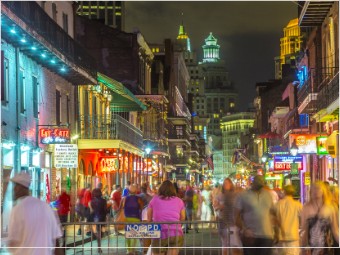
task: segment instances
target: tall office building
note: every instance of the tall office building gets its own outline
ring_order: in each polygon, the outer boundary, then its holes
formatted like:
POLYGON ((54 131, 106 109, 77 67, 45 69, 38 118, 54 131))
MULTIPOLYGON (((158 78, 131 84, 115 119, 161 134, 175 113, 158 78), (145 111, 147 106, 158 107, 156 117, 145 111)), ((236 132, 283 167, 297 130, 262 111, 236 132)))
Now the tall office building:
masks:
POLYGON ((275 79, 281 79, 282 77, 282 65, 287 64, 291 64, 291 60, 295 60, 296 54, 300 51, 300 47, 302 40, 302 39, 300 31, 300 27, 298 25, 298 18, 289 21, 288 25, 283 28, 284 37, 280 38, 280 56, 275 57, 275 79))
POLYGON ((124 1, 79 1, 79 6, 77 10, 77 14, 79 15, 88 17, 90 19, 97 20, 111 27, 116 28, 123 31, 125 30, 125 5, 124 1))

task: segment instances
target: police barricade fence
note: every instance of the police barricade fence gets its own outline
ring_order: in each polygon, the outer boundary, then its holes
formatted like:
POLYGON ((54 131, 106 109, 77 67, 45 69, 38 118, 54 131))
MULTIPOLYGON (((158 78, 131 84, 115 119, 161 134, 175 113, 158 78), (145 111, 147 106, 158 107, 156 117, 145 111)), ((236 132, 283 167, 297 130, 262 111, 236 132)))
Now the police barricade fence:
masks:
POLYGON ((149 248, 152 241, 152 251, 157 254, 164 251, 160 247, 169 247, 179 249, 179 255, 203 254, 216 255, 222 254, 221 243, 217 227, 218 221, 189 221, 167 222, 114 222, 109 220, 105 222, 81 222, 63 223, 62 226, 66 233, 64 237, 59 240, 60 250, 65 254, 135 254, 133 255, 151 254, 151 248, 149 248), (171 231, 176 233, 181 228, 183 232, 183 237, 171 238, 161 241, 161 232, 168 236, 171 231))

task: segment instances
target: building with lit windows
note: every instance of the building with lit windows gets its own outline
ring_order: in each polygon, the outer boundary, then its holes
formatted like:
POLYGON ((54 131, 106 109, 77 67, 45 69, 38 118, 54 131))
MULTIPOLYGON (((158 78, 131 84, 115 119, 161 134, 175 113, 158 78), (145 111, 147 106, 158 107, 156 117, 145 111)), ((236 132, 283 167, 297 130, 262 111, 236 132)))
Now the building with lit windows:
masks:
POLYGON ((297 54, 300 50, 302 39, 301 33, 300 32, 300 28, 298 25, 298 18, 290 20, 287 26, 283 28, 283 32, 284 34, 282 38, 280 38, 280 56, 275 57, 275 79, 279 79, 282 78, 282 67, 283 65, 291 62, 291 60, 295 60, 295 58, 297 54))
POLYGON ((243 138, 241 138, 249 133, 250 129, 254 127, 255 117, 255 113, 251 112, 238 112, 240 113, 231 114, 223 117, 221 121, 222 138, 223 156, 223 173, 215 173, 215 175, 221 175, 225 176, 235 172, 236 168, 232 163, 232 159, 235 149, 243 149, 245 146, 245 144, 242 144, 243 138))
POLYGON ((78 1, 79 5, 76 13, 81 16, 85 16, 91 19, 99 21, 104 24, 111 27, 124 31, 125 27, 125 5, 124 1, 78 1))
POLYGON ((221 136, 220 123, 220 119, 226 114, 235 112, 237 108, 238 93, 231 82, 229 76, 224 60, 220 60, 219 51, 220 47, 217 43, 217 40, 211 32, 205 40, 205 45, 202 46, 203 50, 203 61, 199 63, 200 76, 203 78, 204 88, 204 103, 202 103, 202 97, 199 97, 200 100, 194 99, 194 111, 198 112, 204 116, 208 116, 210 120, 207 129, 208 136, 210 135, 221 136))
MULTIPOLYGON (((22 171, 28 172, 32 178, 30 189, 32 195, 46 202, 53 201, 63 188, 75 194, 76 173, 78 158, 73 153, 72 164, 58 161, 57 154, 57 146, 64 145, 74 147, 72 137, 77 134, 76 126, 77 106, 76 94, 78 85, 87 84, 96 84, 96 66, 93 59, 73 38, 73 2, 46 2, 43 6, 42 2, 26 1, 1 1, 1 8, 1 118, 2 122, 1 131, 1 197, 3 211, 2 216, 2 234, 8 227, 8 211, 12 206, 12 185, 8 178, 22 171)), ((75 196, 71 196, 71 203, 75 204, 75 196)))

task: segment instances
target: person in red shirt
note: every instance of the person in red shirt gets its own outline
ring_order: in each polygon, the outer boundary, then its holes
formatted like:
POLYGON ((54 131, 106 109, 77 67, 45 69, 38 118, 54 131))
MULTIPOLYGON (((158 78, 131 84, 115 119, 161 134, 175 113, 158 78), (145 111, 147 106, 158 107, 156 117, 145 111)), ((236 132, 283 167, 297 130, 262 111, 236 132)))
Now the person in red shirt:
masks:
MULTIPOLYGON (((111 199, 112 206, 111 209, 111 216, 115 219, 117 215, 119 210, 122 197, 122 190, 120 185, 115 185, 115 188, 113 192, 112 190, 111 197, 110 195, 111 199)), ((118 229, 117 229, 115 225, 115 235, 119 235, 118 229)))
POLYGON ((66 190, 62 190, 61 193, 58 198, 58 213, 60 220, 61 223, 63 223, 67 222, 68 214, 70 211, 70 197, 66 192, 66 190))

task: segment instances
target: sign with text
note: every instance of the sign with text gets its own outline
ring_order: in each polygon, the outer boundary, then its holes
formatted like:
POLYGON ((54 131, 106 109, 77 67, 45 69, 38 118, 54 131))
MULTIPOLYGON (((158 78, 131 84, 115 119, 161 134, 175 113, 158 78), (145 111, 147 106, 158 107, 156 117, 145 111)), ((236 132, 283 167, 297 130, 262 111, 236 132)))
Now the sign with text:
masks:
POLYGON ((127 224, 125 227, 125 238, 160 238, 161 236, 161 225, 159 224, 127 224))
POLYGON ((76 144, 57 144, 55 145, 54 156, 54 166, 57 168, 77 168, 78 166, 78 148, 76 144))
POLYGON ((298 170, 302 170, 303 168, 303 157, 301 156, 274 156, 274 170, 279 170, 283 171, 287 170, 291 170, 291 165, 292 163, 296 163, 298 167, 298 170))
POLYGON ((289 136, 290 148, 295 140, 295 142, 298 148, 298 153, 317 153, 317 149, 316 138, 318 135, 314 134, 290 134, 289 136))
POLYGON ((62 144, 69 143, 70 141, 70 130, 66 128, 41 128, 40 127, 39 132, 40 143, 45 144, 62 144))
POLYGON ((106 172, 111 172, 119 170, 119 165, 120 167, 119 160, 117 157, 102 157, 100 161, 101 171, 106 172))

